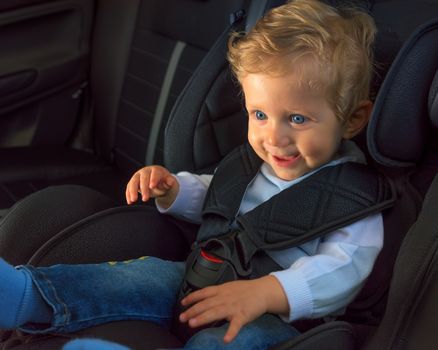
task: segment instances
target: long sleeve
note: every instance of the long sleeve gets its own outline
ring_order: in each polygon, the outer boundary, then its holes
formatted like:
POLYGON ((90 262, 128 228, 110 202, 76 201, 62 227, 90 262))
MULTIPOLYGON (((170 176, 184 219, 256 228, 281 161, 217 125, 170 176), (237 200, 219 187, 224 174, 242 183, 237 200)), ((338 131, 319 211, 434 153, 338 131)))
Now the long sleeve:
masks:
MULTIPOLYGON (((272 273, 280 282, 286 294, 289 303, 290 311, 289 315, 282 316, 286 321, 291 321, 304 318, 316 318, 341 312, 354 298, 366 280, 383 245, 383 223, 381 214, 376 214, 326 235, 318 244, 314 255, 308 255, 302 251, 302 256, 295 260, 289 268, 272 273)), ((287 256, 287 251, 280 251, 278 255, 287 256)))
POLYGON ((180 172, 174 176, 179 184, 179 192, 173 204, 167 209, 163 209, 157 203, 156 205, 158 210, 162 213, 171 215, 194 223, 201 224, 201 216, 203 203, 213 175, 197 175, 187 172, 180 172))

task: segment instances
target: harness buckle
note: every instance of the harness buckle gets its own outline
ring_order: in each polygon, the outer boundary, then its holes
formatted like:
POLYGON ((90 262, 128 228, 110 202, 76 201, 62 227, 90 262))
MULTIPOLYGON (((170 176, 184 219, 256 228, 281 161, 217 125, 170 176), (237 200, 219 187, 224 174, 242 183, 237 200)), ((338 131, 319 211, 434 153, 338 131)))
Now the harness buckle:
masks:
MULTIPOLYGON (((181 304, 181 300, 193 291, 214 285, 222 284, 228 282, 240 279, 248 279, 253 271, 249 265, 244 263, 238 248, 239 244, 237 238, 239 231, 235 231, 220 237, 211 239, 201 243, 196 244, 193 250, 187 259, 184 279, 180 290, 175 308, 174 317, 172 327, 173 333, 182 340, 187 340, 201 329, 200 328, 192 329, 186 324, 179 322, 178 316, 186 309, 181 304)), ((218 326, 224 322, 220 321, 206 327, 218 326)))

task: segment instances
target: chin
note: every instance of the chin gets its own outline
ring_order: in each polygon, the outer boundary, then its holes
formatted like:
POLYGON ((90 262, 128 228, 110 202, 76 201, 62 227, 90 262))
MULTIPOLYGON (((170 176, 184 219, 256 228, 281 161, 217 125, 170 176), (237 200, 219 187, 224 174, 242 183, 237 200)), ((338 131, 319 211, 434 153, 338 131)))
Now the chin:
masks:
POLYGON ((283 180, 287 181, 291 181, 296 179, 302 175, 293 174, 282 172, 275 172, 276 176, 283 180))

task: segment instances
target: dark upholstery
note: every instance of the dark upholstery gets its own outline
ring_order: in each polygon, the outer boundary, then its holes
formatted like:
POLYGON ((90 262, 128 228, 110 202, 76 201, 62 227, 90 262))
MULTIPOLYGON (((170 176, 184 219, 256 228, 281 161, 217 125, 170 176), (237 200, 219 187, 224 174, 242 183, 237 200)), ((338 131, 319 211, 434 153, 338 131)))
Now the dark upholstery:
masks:
POLYGON ((225 58, 226 48, 226 35, 207 56, 176 102, 166 129, 166 141, 164 145, 165 166, 171 171, 175 172, 185 170, 200 173, 212 173, 219 161, 236 146, 242 144, 246 138, 246 116, 243 110, 243 103, 237 83, 233 81, 225 58), (192 118, 183 118, 189 114, 192 118))
POLYGON ((91 86, 94 120, 94 149, 89 152, 82 150, 73 150, 57 145, 4 149, 0 150, 0 163, 7 165, 0 168, 0 208, 7 208, 26 195, 49 185, 66 184, 83 184, 97 189, 119 201, 123 201, 123 191, 126 181, 133 172, 144 165, 147 148, 161 90, 171 56, 177 42, 185 44, 172 81, 168 97, 165 101, 162 123, 153 126, 159 134, 152 162, 162 163, 164 128, 170 111, 177 97, 192 74, 215 40, 229 24, 230 14, 242 9, 248 1, 224 0, 194 1, 190 0, 150 0, 121 2, 116 0, 98 1, 94 38, 91 77, 91 86), (100 182, 105 177, 106 185, 100 182))
POLYGON ((365 349, 369 350, 378 349, 407 349, 423 350, 435 348, 437 339, 436 328, 436 319, 438 307, 438 301, 436 297, 438 290, 438 262, 436 258, 438 243, 438 222, 436 212, 438 205, 438 177, 435 177, 425 199, 423 207, 418 219, 406 236, 397 259, 394 270, 394 274, 388 299, 387 309, 384 317, 376 332, 365 349))
POLYGON ((428 187, 438 169, 438 164, 432 165, 437 154, 426 152, 431 150, 431 132, 432 128, 428 111, 428 98, 432 80, 438 67, 438 22, 435 20, 420 27, 408 39, 388 72, 377 97, 367 132, 369 151, 378 168, 394 179, 398 193, 398 202, 394 208, 384 211, 385 238, 384 247, 377 260, 370 279, 354 303, 350 305, 350 317, 355 320, 366 318, 368 322, 377 324, 383 314, 385 303, 384 297, 388 289, 394 263, 404 235, 415 220, 420 210, 424 189, 428 187), (365 317, 362 312, 367 309, 370 313, 365 317))
POLYGON ((61 188, 53 187, 47 188, 43 193, 39 191, 28 196, 16 205, 14 205, 0 223, 0 256, 13 265, 25 264, 39 248, 59 232, 65 228, 93 214, 115 206, 115 201, 89 188, 72 185, 66 185, 61 188), (63 205, 60 205, 60 200, 64 200, 63 205))
POLYGON ((370 151, 374 159, 385 166, 404 167, 412 166, 422 160, 427 142, 430 123, 428 108, 428 97, 432 81, 438 68, 438 44, 438 33, 435 29, 438 24, 426 24, 416 32, 410 39, 411 44, 404 47, 391 67, 386 79, 381 88, 379 96, 375 103, 374 111, 375 115, 371 120, 368 134, 370 151), (388 117, 380 118, 383 114, 388 117), (404 100, 408 103, 399 103, 404 100), (421 41, 416 40, 421 37, 421 41), (421 64, 417 63, 421 59, 421 64))

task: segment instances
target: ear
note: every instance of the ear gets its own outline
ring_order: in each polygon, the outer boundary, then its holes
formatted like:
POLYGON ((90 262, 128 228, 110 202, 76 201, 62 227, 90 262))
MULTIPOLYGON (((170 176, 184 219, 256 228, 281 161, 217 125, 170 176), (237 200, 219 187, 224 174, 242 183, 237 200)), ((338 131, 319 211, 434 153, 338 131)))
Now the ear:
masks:
POLYGON ((343 137, 345 139, 349 139, 353 137, 359 133, 366 125, 370 117, 373 105, 371 101, 367 100, 359 103, 359 105, 345 124, 344 126, 343 137))

